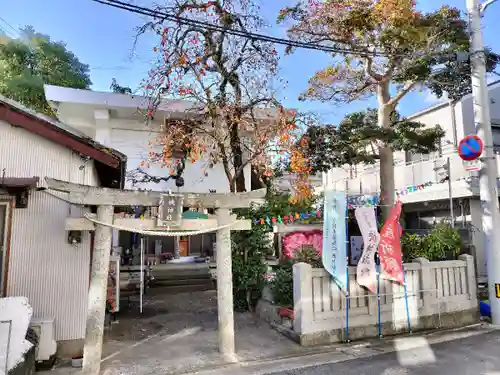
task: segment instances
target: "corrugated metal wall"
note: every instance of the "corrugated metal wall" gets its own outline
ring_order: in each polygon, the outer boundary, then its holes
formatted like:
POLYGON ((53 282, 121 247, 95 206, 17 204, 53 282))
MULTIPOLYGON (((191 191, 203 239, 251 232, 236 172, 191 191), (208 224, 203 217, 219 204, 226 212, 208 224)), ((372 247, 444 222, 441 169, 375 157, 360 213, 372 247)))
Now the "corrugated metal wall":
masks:
MULTIPOLYGON (((57 197, 44 191, 33 191, 30 197, 27 209, 14 209, 7 290, 9 296, 26 296, 34 308, 34 318, 55 318, 55 340, 67 340, 83 338, 85 331, 90 255, 90 236, 88 232, 84 234, 81 244, 75 246, 68 244, 64 227, 65 220, 67 216, 79 217, 84 213, 82 208, 70 205, 57 197)), ((97 176, 92 161, 85 163, 85 168, 79 169, 83 162, 81 158, 70 150, 22 129, 13 127, 0 121, 0 171, 5 168, 6 177, 23 177, 38 176, 42 179, 46 176, 78 183, 97 185, 97 176)))

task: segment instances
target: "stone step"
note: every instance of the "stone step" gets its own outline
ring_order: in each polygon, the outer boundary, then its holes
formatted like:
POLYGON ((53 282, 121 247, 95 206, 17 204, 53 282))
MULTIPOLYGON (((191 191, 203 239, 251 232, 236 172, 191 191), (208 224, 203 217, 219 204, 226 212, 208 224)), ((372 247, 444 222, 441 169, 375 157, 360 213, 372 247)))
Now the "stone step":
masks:
POLYGON ((166 294, 173 294, 193 292, 213 290, 216 288, 213 282, 208 283, 200 284, 182 285, 164 286, 152 287, 147 290, 147 294, 151 296, 166 294))
POLYGON ((161 279, 180 279, 178 278, 184 279, 191 278, 210 277, 210 271, 208 267, 193 269, 180 269, 182 268, 177 269, 173 268, 169 269, 158 269, 152 268, 152 276, 156 279, 160 280, 161 279))
POLYGON ((192 285, 201 285, 213 282, 208 274, 207 277, 196 277, 188 278, 166 279, 155 279, 151 284, 151 288, 156 288, 166 286, 192 285))

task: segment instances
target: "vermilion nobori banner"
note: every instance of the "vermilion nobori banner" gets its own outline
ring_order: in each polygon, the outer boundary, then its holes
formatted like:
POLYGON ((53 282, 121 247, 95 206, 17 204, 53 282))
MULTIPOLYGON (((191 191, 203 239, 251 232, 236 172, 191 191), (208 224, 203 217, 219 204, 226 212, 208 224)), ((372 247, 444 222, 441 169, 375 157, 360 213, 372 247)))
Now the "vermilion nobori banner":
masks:
POLYGON ((391 211, 389 216, 382 229, 380 235, 378 250, 381 267, 381 277, 388 280, 394 281, 400 284, 404 284, 404 277, 402 263, 402 254, 400 240, 399 219, 402 207, 402 202, 398 201, 391 211))
POLYGON ((375 208, 361 207, 355 210, 355 216, 363 238, 363 252, 358 263, 356 272, 358 284, 365 287, 373 293, 377 292, 376 280, 377 280, 376 274, 375 255, 380 237, 378 232, 375 208))

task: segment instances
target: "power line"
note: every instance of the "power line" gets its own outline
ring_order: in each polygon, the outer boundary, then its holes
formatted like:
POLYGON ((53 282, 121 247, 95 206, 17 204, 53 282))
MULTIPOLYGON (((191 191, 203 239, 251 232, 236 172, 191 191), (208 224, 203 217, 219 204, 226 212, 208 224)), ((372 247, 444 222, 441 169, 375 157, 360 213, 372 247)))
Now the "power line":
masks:
POLYGON ((10 29, 14 31, 11 31, 4 27, 3 28, 1 22, 0 25, 0 31, 3 31, 7 37, 12 38, 12 39, 17 38, 20 36, 19 31, 14 28, 11 24, 4 19, 5 18, 0 17, 0 21, 10 29))
MULTIPOLYGON (((155 18, 172 21, 182 25, 201 27, 213 31, 225 32, 227 34, 238 36, 245 38, 250 39, 273 43, 286 46, 320 51, 334 53, 346 54, 369 57, 386 57, 390 54, 374 51, 370 52, 361 50, 347 49, 322 45, 308 42, 302 42, 286 39, 240 30, 230 28, 175 15, 134 5, 117 0, 91 0, 104 5, 155 18)), ((443 56, 456 54, 442 53, 434 53, 428 55, 443 56)), ((395 54, 390 57, 408 57, 408 54, 395 54)), ((420 53, 418 57, 426 56, 420 53)))
POLYGON ((365 51, 358 51, 336 48, 317 44, 301 42, 274 37, 231 28, 191 19, 162 12, 143 7, 141 7, 115 0, 92 0, 92 1, 120 9, 154 18, 158 18, 175 22, 179 24, 190 26, 201 27, 213 31, 224 32, 228 34, 256 40, 274 43, 293 47, 337 53, 344 53, 375 56, 377 53, 369 53, 365 51))
MULTIPOLYGON (((15 28, 8 22, 4 19, 5 18, 0 17, 0 21, 1 21, 6 25, 12 30, 13 30, 14 35, 19 35, 19 31, 15 28)), ((11 31, 3 30, 6 32, 10 32, 11 31)))

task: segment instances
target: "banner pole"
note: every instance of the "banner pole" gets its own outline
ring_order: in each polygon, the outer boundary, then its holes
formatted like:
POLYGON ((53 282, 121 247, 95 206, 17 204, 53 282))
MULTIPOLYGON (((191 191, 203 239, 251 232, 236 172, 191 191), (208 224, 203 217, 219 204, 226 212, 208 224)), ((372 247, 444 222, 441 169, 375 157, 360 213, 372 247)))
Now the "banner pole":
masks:
POLYGON ((381 310, 380 291, 380 266, 377 265, 378 270, 377 271, 377 311, 378 319, 377 323, 378 329, 378 333, 379 339, 383 337, 382 333, 381 322, 381 310))
POLYGON ((140 312, 142 315, 143 311, 143 305, 144 285, 144 236, 141 236, 140 241, 140 293, 140 312))
MULTIPOLYGON (((375 263, 376 267, 377 283, 377 318, 378 334, 379 338, 382 338, 381 317, 381 311, 380 290, 380 260, 378 254, 378 248, 375 254, 375 263)), ((375 211, 375 216, 377 228, 377 232, 378 230, 378 225, 377 208, 376 205, 374 209, 375 211)))
POLYGON ((403 277, 404 285, 404 289, 405 303, 406 307, 407 319, 408 329, 410 334, 412 333, 411 322, 410 317, 409 306, 407 290, 406 271, 403 263, 402 262, 403 277))
POLYGON ((346 281, 346 324, 345 333, 346 343, 350 343, 349 336, 349 310, 350 306, 349 283, 349 234, 348 230, 349 226, 348 225, 349 214, 348 191, 348 179, 345 182, 345 191, 346 213, 345 221, 346 223, 346 281))

